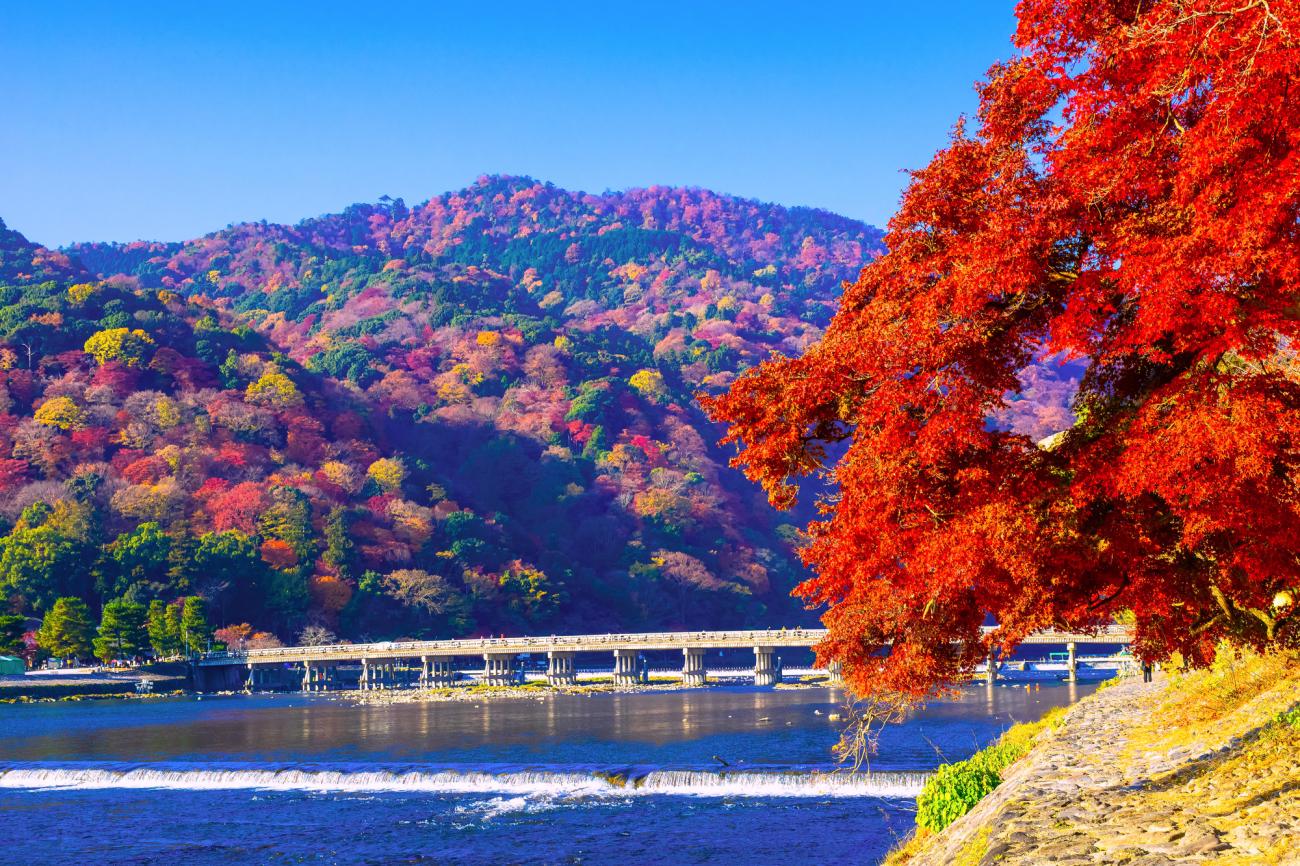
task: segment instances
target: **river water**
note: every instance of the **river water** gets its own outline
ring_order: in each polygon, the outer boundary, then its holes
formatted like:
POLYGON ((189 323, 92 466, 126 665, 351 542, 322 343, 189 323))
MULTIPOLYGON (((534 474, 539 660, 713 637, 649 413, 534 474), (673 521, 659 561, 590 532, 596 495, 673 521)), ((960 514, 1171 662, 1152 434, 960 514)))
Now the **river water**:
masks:
POLYGON ((1045 685, 1035 691, 1006 684, 992 689, 974 685, 956 699, 934 703, 885 733, 868 774, 835 773, 830 751, 838 736, 839 693, 829 689, 769 690, 736 687, 613 695, 555 695, 532 699, 355 706, 327 696, 234 696, 0 706, 0 843, 39 864, 500 864, 874 864, 912 824, 915 796, 927 773, 943 760, 963 759, 1016 721, 1030 720, 1091 690, 1085 686, 1045 685))

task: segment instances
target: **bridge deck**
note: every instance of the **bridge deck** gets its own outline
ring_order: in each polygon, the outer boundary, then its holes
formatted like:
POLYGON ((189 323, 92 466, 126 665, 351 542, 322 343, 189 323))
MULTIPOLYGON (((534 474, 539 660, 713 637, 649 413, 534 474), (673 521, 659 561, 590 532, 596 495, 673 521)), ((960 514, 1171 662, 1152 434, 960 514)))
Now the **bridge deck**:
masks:
MULTIPOLYGON (((813 647, 826 636, 824 629, 769 629, 754 630, 486 638, 294 647, 210 653, 198 659, 198 665, 211 666, 401 658, 475 656, 491 653, 595 652, 621 650, 635 651, 769 647, 813 647)), ((1111 626, 1092 633, 1044 631, 1030 636, 1023 642, 1030 644, 1128 644, 1132 638, 1131 628, 1111 626)), ((994 629, 986 627, 986 634, 994 629)))

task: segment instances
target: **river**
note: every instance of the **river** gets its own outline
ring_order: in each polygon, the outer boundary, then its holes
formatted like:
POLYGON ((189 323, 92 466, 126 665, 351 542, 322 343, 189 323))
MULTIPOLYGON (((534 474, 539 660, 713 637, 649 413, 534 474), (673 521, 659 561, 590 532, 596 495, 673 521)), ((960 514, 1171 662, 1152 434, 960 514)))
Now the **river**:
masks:
POLYGON ((1037 689, 971 686, 956 699, 935 702, 885 733, 868 774, 835 773, 830 751, 837 738, 840 693, 827 689, 777 690, 734 687, 626 694, 556 695, 525 699, 355 706, 336 697, 269 695, 0 705, 0 840, 29 863, 52 864, 498 864, 733 864, 874 863, 911 827, 916 791, 938 762, 964 758, 1016 721, 1031 720, 1092 690, 1087 686, 1045 685, 1037 689))

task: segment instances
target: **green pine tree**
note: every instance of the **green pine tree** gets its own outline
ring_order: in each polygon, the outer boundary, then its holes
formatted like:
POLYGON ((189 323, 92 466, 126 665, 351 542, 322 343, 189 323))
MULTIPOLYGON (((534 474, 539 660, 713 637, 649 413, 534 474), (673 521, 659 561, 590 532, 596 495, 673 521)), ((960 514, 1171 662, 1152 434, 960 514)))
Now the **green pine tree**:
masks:
POLYGON ((167 565, 170 541, 157 522, 150 521, 141 524, 131 532, 121 534, 105 548, 108 558, 106 565, 113 578, 111 582, 104 581, 111 593, 118 596, 126 594, 131 587, 146 586, 161 590, 160 580, 167 565))
POLYGON ((36 636, 38 644, 53 656, 62 659, 76 659, 91 655, 91 625, 89 611, 84 601, 75 597, 62 597, 56 600, 45 616, 36 636))
POLYGON ((146 616, 145 608, 141 605, 120 598, 109 602, 104 607, 97 637, 93 640, 95 656, 104 661, 127 658, 136 654, 149 640, 145 624, 146 616))
POLYGON ((166 657, 178 655, 183 651, 181 606, 174 604, 166 605, 165 613, 164 644, 166 657))
POLYGON ((350 531, 348 511, 341 507, 335 507, 329 512, 325 524, 325 532, 326 549, 323 559, 337 570, 338 576, 347 582, 355 578, 354 547, 350 531))
POLYGON ((168 584, 171 590, 178 593, 192 590, 195 576, 195 555, 197 548, 197 540, 191 532, 188 524, 184 519, 175 521, 168 529, 169 543, 167 557, 167 570, 168 584))
POLYGON ((26 630, 26 622, 25 617, 14 614, 0 615, 0 654, 9 655, 17 655, 25 648, 23 637, 26 630))
POLYGON ((598 459, 602 453, 608 450, 608 441, 603 425, 596 425, 593 429, 590 437, 584 447, 582 452, 582 456, 589 459, 594 460, 598 459))
POLYGON ((163 658, 171 655, 172 642, 168 633, 168 621, 167 612, 168 606, 163 601, 155 599, 149 603, 147 618, 147 631, 150 645, 156 657, 163 658))
POLYGON ((181 615, 180 628, 181 639, 187 651, 191 653, 205 651, 212 634, 212 628, 207 619, 206 604, 200 596, 189 596, 184 599, 183 608, 181 615))

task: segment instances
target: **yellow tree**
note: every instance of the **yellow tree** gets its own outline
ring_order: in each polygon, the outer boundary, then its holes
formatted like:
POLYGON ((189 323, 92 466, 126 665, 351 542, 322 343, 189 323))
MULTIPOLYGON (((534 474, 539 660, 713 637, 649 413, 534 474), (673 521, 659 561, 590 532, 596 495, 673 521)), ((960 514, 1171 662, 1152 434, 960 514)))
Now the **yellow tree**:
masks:
POLYGON ((644 396, 656 402, 662 402, 667 396, 667 389, 664 378, 658 371, 650 369, 640 369, 629 378, 629 384, 644 396))
POLYGON ((68 288, 68 295, 71 302, 78 305, 83 304, 99 290, 99 287, 91 283, 79 283, 73 285, 68 288))
POLYGON ((84 351, 92 356, 101 365, 111 361, 119 361, 129 366, 139 366, 145 353, 156 343, 144 330, 122 327, 99 331, 88 338, 84 346, 84 351))
POLYGON ((384 492, 392 492, 399 489, 406 475, 406 471, 401 460, 396 458, 380 458, 372 463, 367 470, 368 475, 384 492))
POLYGON ((83 426, 84 412, 72 399, 66 396, 58 396, 45 401, 34 413, 34 418, 38 424, 64 430, 74 429, 83 426))
POLYGON ((276 408, 287 408, 299 405, 303 402, 302 396, 293 381, 274 364, 268 364, 261 376, 247 387, 245 394, 248 403, 276 408))

